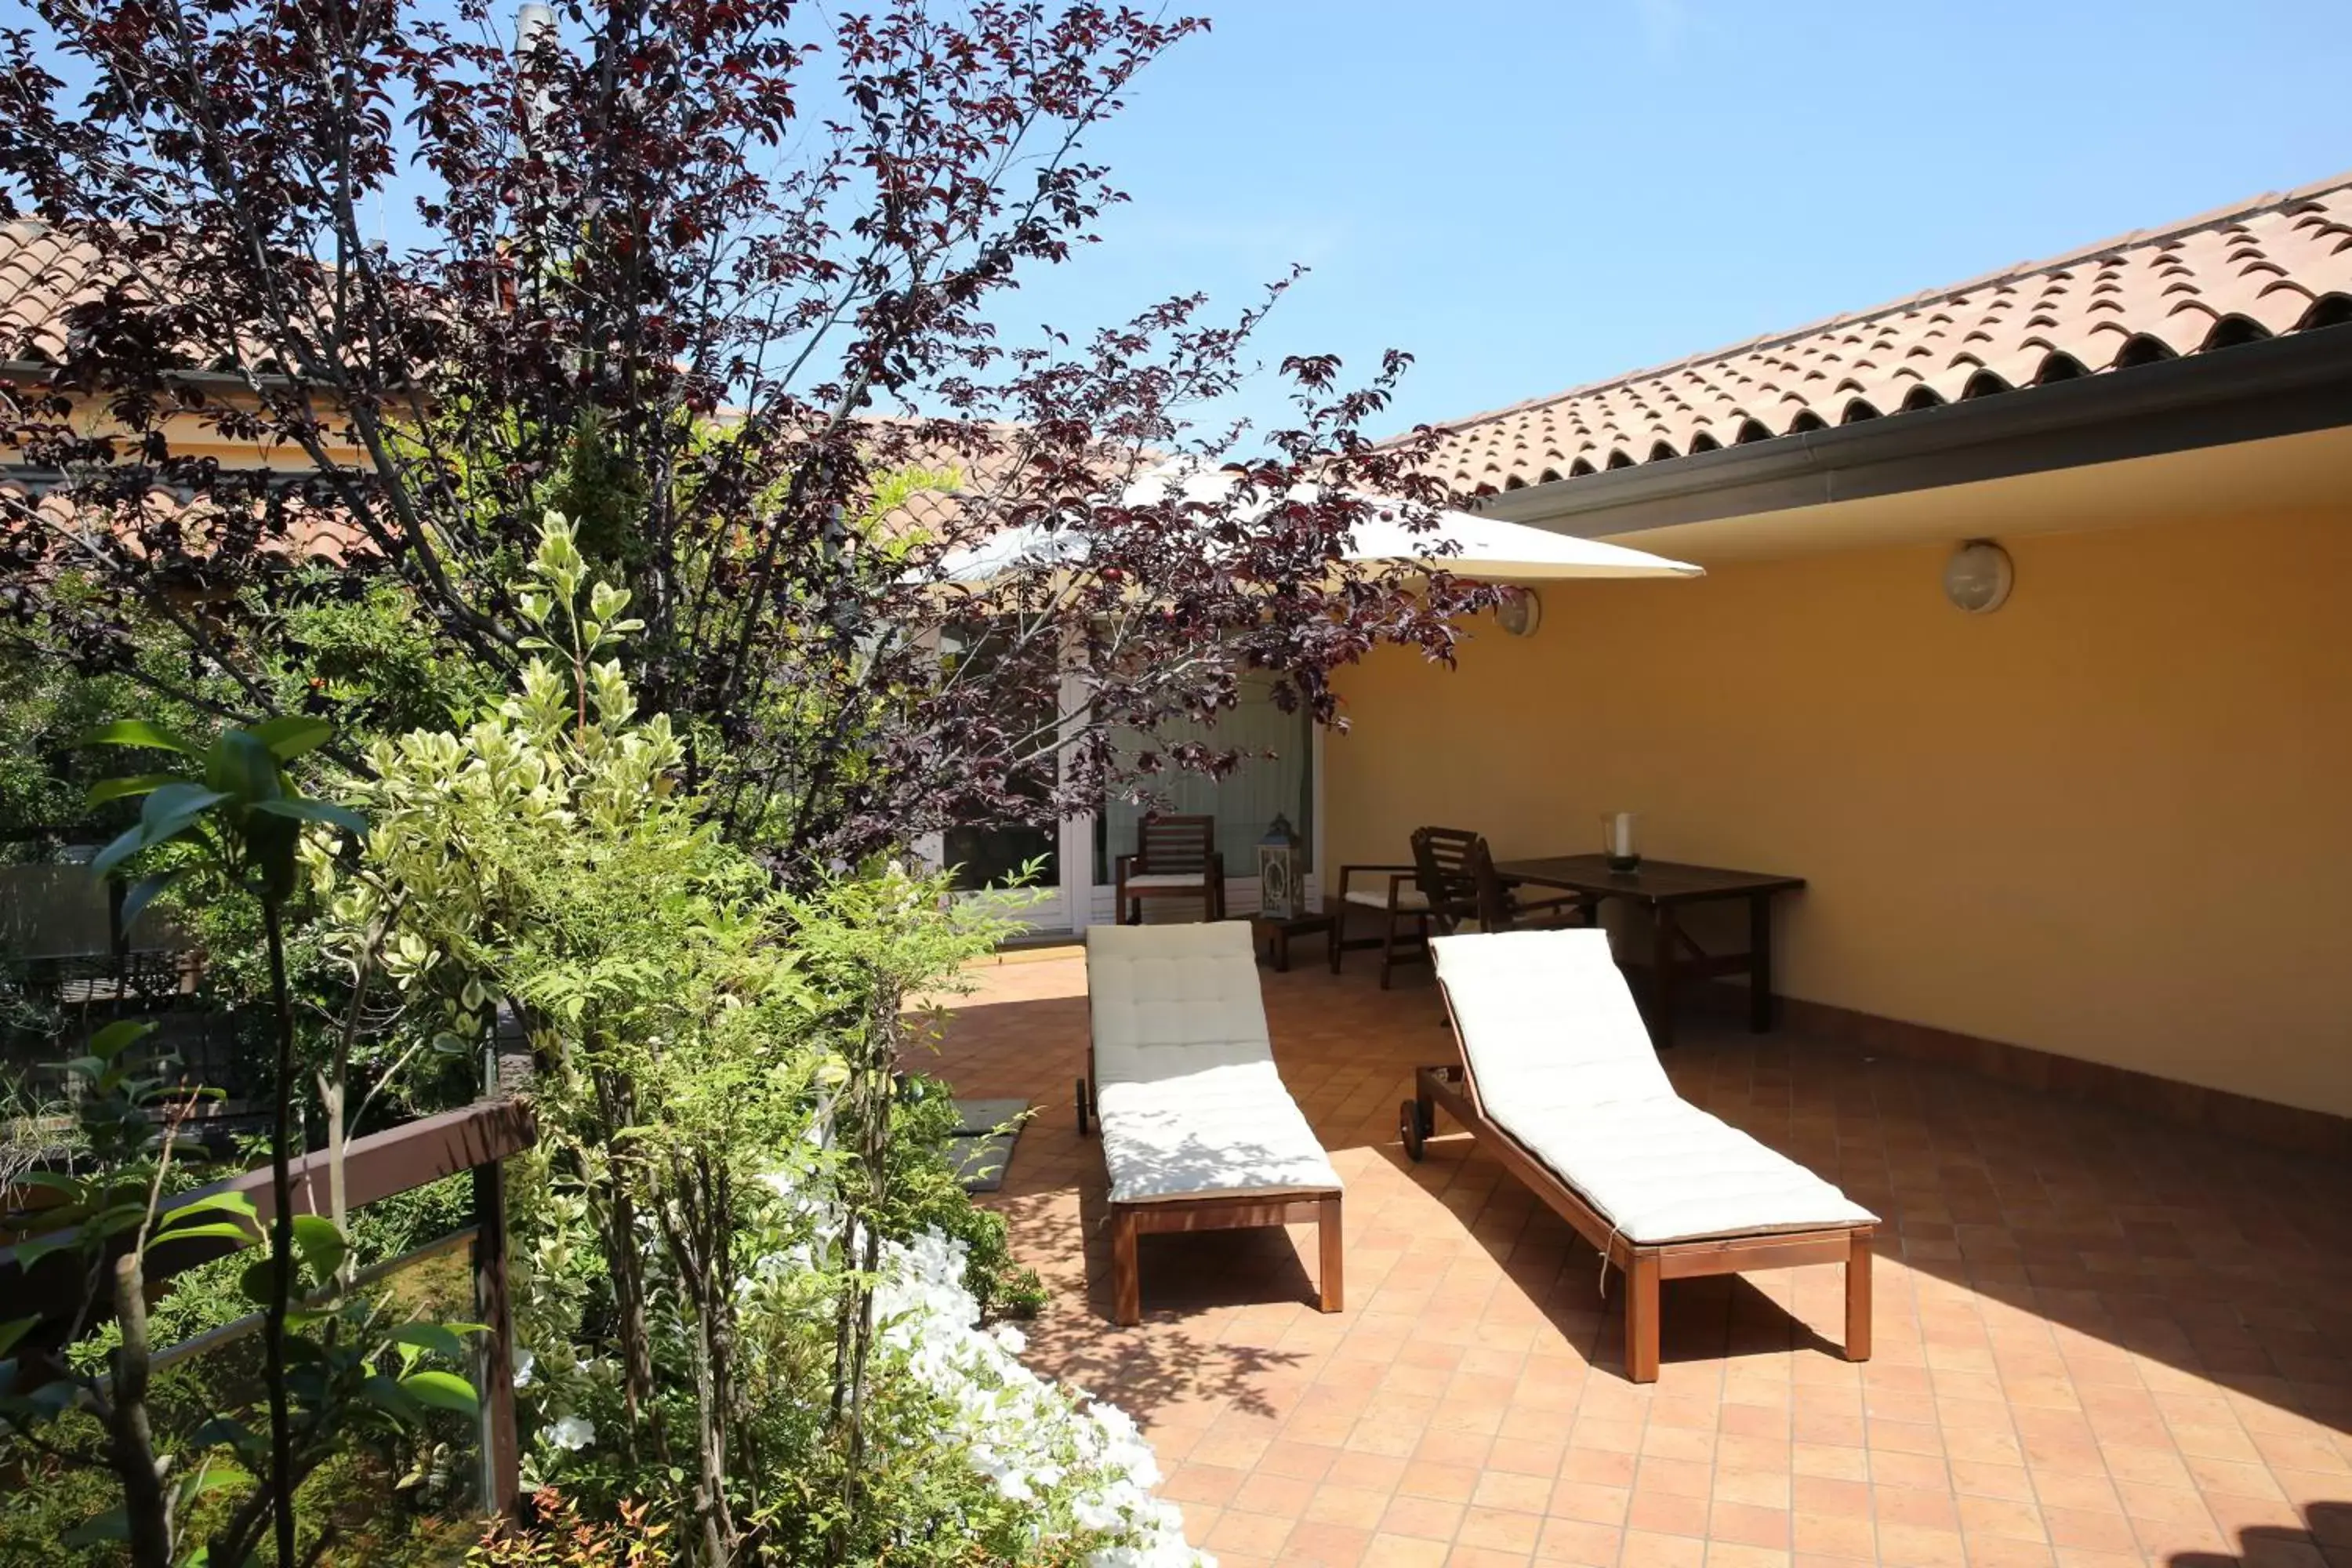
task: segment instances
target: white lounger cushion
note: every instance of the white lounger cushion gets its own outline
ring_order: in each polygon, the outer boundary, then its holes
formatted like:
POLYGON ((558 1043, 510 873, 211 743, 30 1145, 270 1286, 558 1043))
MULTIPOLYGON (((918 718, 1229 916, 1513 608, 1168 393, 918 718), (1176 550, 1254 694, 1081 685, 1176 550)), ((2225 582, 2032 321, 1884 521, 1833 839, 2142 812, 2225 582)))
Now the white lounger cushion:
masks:
POLYGON ((1087 962, 1097 1100, 1114 1202, 1268 1189, 1339 1188, 1339 1179, 1275 1068, 1248 923, 1234 921, 1159 927, 1093 926, 1087 931, 1087 962))
POLYGON ((1208 873, 1196 871, 1184 873, 1132 873, 1126 877, 1123 885, 1131 889, 1196 889, 1203 888, 1208 880, 1208 873))
POLYGON ((1801 1165, 1675 1095, 1602 931, 1567 930, 1441 938, 1432 945, 1485 1113, 1577 1191, 1627 1239, 1642 1244, 1874 1223, 1874 1216, 1801 1165))
MULTIPOLYGON (((1391 891, 1387 887, 1349 889, 1345 897, 1348 903, 1375 909, 1385 910, 1391 907, 1391 891)), ((1402 910, 1422 910, 1428 907, 1427 899, 1416 886, 1405 885, 1394 889, 1394 908, 1402 910)))
POLYGON ((1265 1190, 1340 1187, 1339 1178, 1270 1061, 1222 1065, 1155 1081, 1108 1083, 1099 1088, 1097 1107, 1114 1202, 1265 1190))

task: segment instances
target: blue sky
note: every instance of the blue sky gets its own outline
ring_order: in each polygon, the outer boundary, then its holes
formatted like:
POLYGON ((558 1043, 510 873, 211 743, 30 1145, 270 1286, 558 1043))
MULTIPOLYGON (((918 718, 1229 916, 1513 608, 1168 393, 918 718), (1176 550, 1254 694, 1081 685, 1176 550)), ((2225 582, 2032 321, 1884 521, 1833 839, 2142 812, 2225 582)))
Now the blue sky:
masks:
MULTIPOLYGON (((1789 0, 1195 0, 1215 25, 1147 72, 1126 115, 1096 142, 1135 203, 1114 215, 1105 244, 1027 285, 1001 314, 1005 324, 1095 325, 1160 294, 1201 288, 1236 307, 1295 258, 1314 268, 1269 327, 1265 354, 1328 350, 1367 366, 1391 344, 1418 356, 1391 427, 1453 417, 1783 329, 2352 168, 2352 6, 2344 0, 1977 0, 1974 4, 1789 0)), ((1260 418, 1281 407, 1264 385, 1243 401, 1260 418)))

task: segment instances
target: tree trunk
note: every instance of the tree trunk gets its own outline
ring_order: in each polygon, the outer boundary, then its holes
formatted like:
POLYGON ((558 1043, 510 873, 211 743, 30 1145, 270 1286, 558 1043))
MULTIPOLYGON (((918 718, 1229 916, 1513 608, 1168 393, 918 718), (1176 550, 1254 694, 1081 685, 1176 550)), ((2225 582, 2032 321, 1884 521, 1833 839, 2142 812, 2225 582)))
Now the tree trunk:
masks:
POLYGON ((110 1463, 122 1487, 131 1559, 135 1568, 171 1568, 173 1530, 171 1489, 163 1484, 163 1467, 157 1462, 146 1400, 151 1364, 141 1254, 135 1251, 117 1260, 114 1268, 114 1297, 121 1342, 114 1353, 111 1397, 108 1414, 110 1463))
POLYGON ((288 1565, 295 1562, 296 1523, 294 1506, 295 1484, 287 1372, 286 1342, 293 1272, 293 1213, 289 1164, 293 1069, 293 1020, 286 976, 280 912, 277 901, 265 895, 262 903, 278 1036, 274 1086, 275 1101, 271 1154, 274 1213, 271 1235, 273 1260, 271 1289, 265 1317, 265 1362, 271 1436, 270 1485, 278 1563, 288 1565))

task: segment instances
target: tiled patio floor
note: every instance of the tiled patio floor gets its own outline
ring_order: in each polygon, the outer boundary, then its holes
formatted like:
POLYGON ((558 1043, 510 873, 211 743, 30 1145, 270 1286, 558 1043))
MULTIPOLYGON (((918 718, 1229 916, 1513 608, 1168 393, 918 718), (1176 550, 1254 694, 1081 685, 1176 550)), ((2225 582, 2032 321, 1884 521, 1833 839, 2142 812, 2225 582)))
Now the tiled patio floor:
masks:
POLYGON ((1450 1045, 1425 973, 1383 994, 1366 972, 1331 978, 1312 957, 1265 984, 1281 1070, 1347 1181, 1347 1311, 1328 1318, 1310 1309, 1311 1229, 1143 1238, 1144 1325, 1122 1331, 1107 1322, 1106 1184, 1098 1142, 1076 1137, 1068 1103, 1085 1053, 1084 965, 1073 957, 990 967, 952 1023, 935 1068, 966 1094, 1027 1096, 1046 1109, 1022 1137, 1002 1199, 1022 1256, 1046 1275, 1055 1303, 1033 1328, 1033 1363, 1124 1405, 1153 1437, 1192 1535, 1232 1568, 1252 1564, 1936 1565, 2352 1565, 2352 1171, 2234 1145, 2125 1113, 2059 1102, 1962 1074, 1781 1035, 1692 1026, 1668 1064, 1684 1094, 1822 1173, 1885 1217, 1876 1276, 1876 1359, 1859 1366, 1840 1358, 1840 1271, 1822 1268, 1664 1286, 1663 1377, 1648 1388, 1623 1382, 1619 1304, 1599 1295, 1597 1255, 1448 1123, 1419 1167, 1405 1161, 1394 1128, 1412 1064, 1446 1059, 1450 1045))

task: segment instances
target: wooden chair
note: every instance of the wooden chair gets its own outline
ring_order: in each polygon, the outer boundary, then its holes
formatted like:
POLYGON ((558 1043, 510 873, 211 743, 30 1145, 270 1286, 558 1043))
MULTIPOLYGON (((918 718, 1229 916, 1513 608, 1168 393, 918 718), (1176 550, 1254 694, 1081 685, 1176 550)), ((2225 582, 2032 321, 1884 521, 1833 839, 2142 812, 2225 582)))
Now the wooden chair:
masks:
POLYGON ((1143 900, 1150 898, 1177 898, 1200 900, 1204 921, 1225 918, 1223 862, 1214 845, 1214 818, 1204 815, 1154 815, 1144 816, 1138 828, 1138 848, 1133 854, 1118 857, 1115 865, 1115 908, 1118 923, 1141 924, 1143 900))
POLYGON ((1412 835, 1417 885, 1426 900, 1429 923, 1437 935, 1452 935, 1464 931, 1507 931, 1527 923, 1564 924, 1586 913, 1581 900, 1572 894, 1534 898, 1524 897, 1520 882, 1498 875, 1483 836, 1465 830, 1424 826, 1412 835))
POLYGON ((1354 864, 1339 867, 1337 896, 1328 908, 1334 922, 1328 943, 1330 971, 1340 973, 1344 952, 1378 948, 1381 952, 1381 987, 1389 989, 1393 969, 1402 963, 1425 961, 1429 908, 1416 883, 1416 870, 1412 865, 1354 864), (1349 938, 1346 928, 1351 911, 1359 908, 1380 912, 1383 923, 1379 935, 1349 938))

